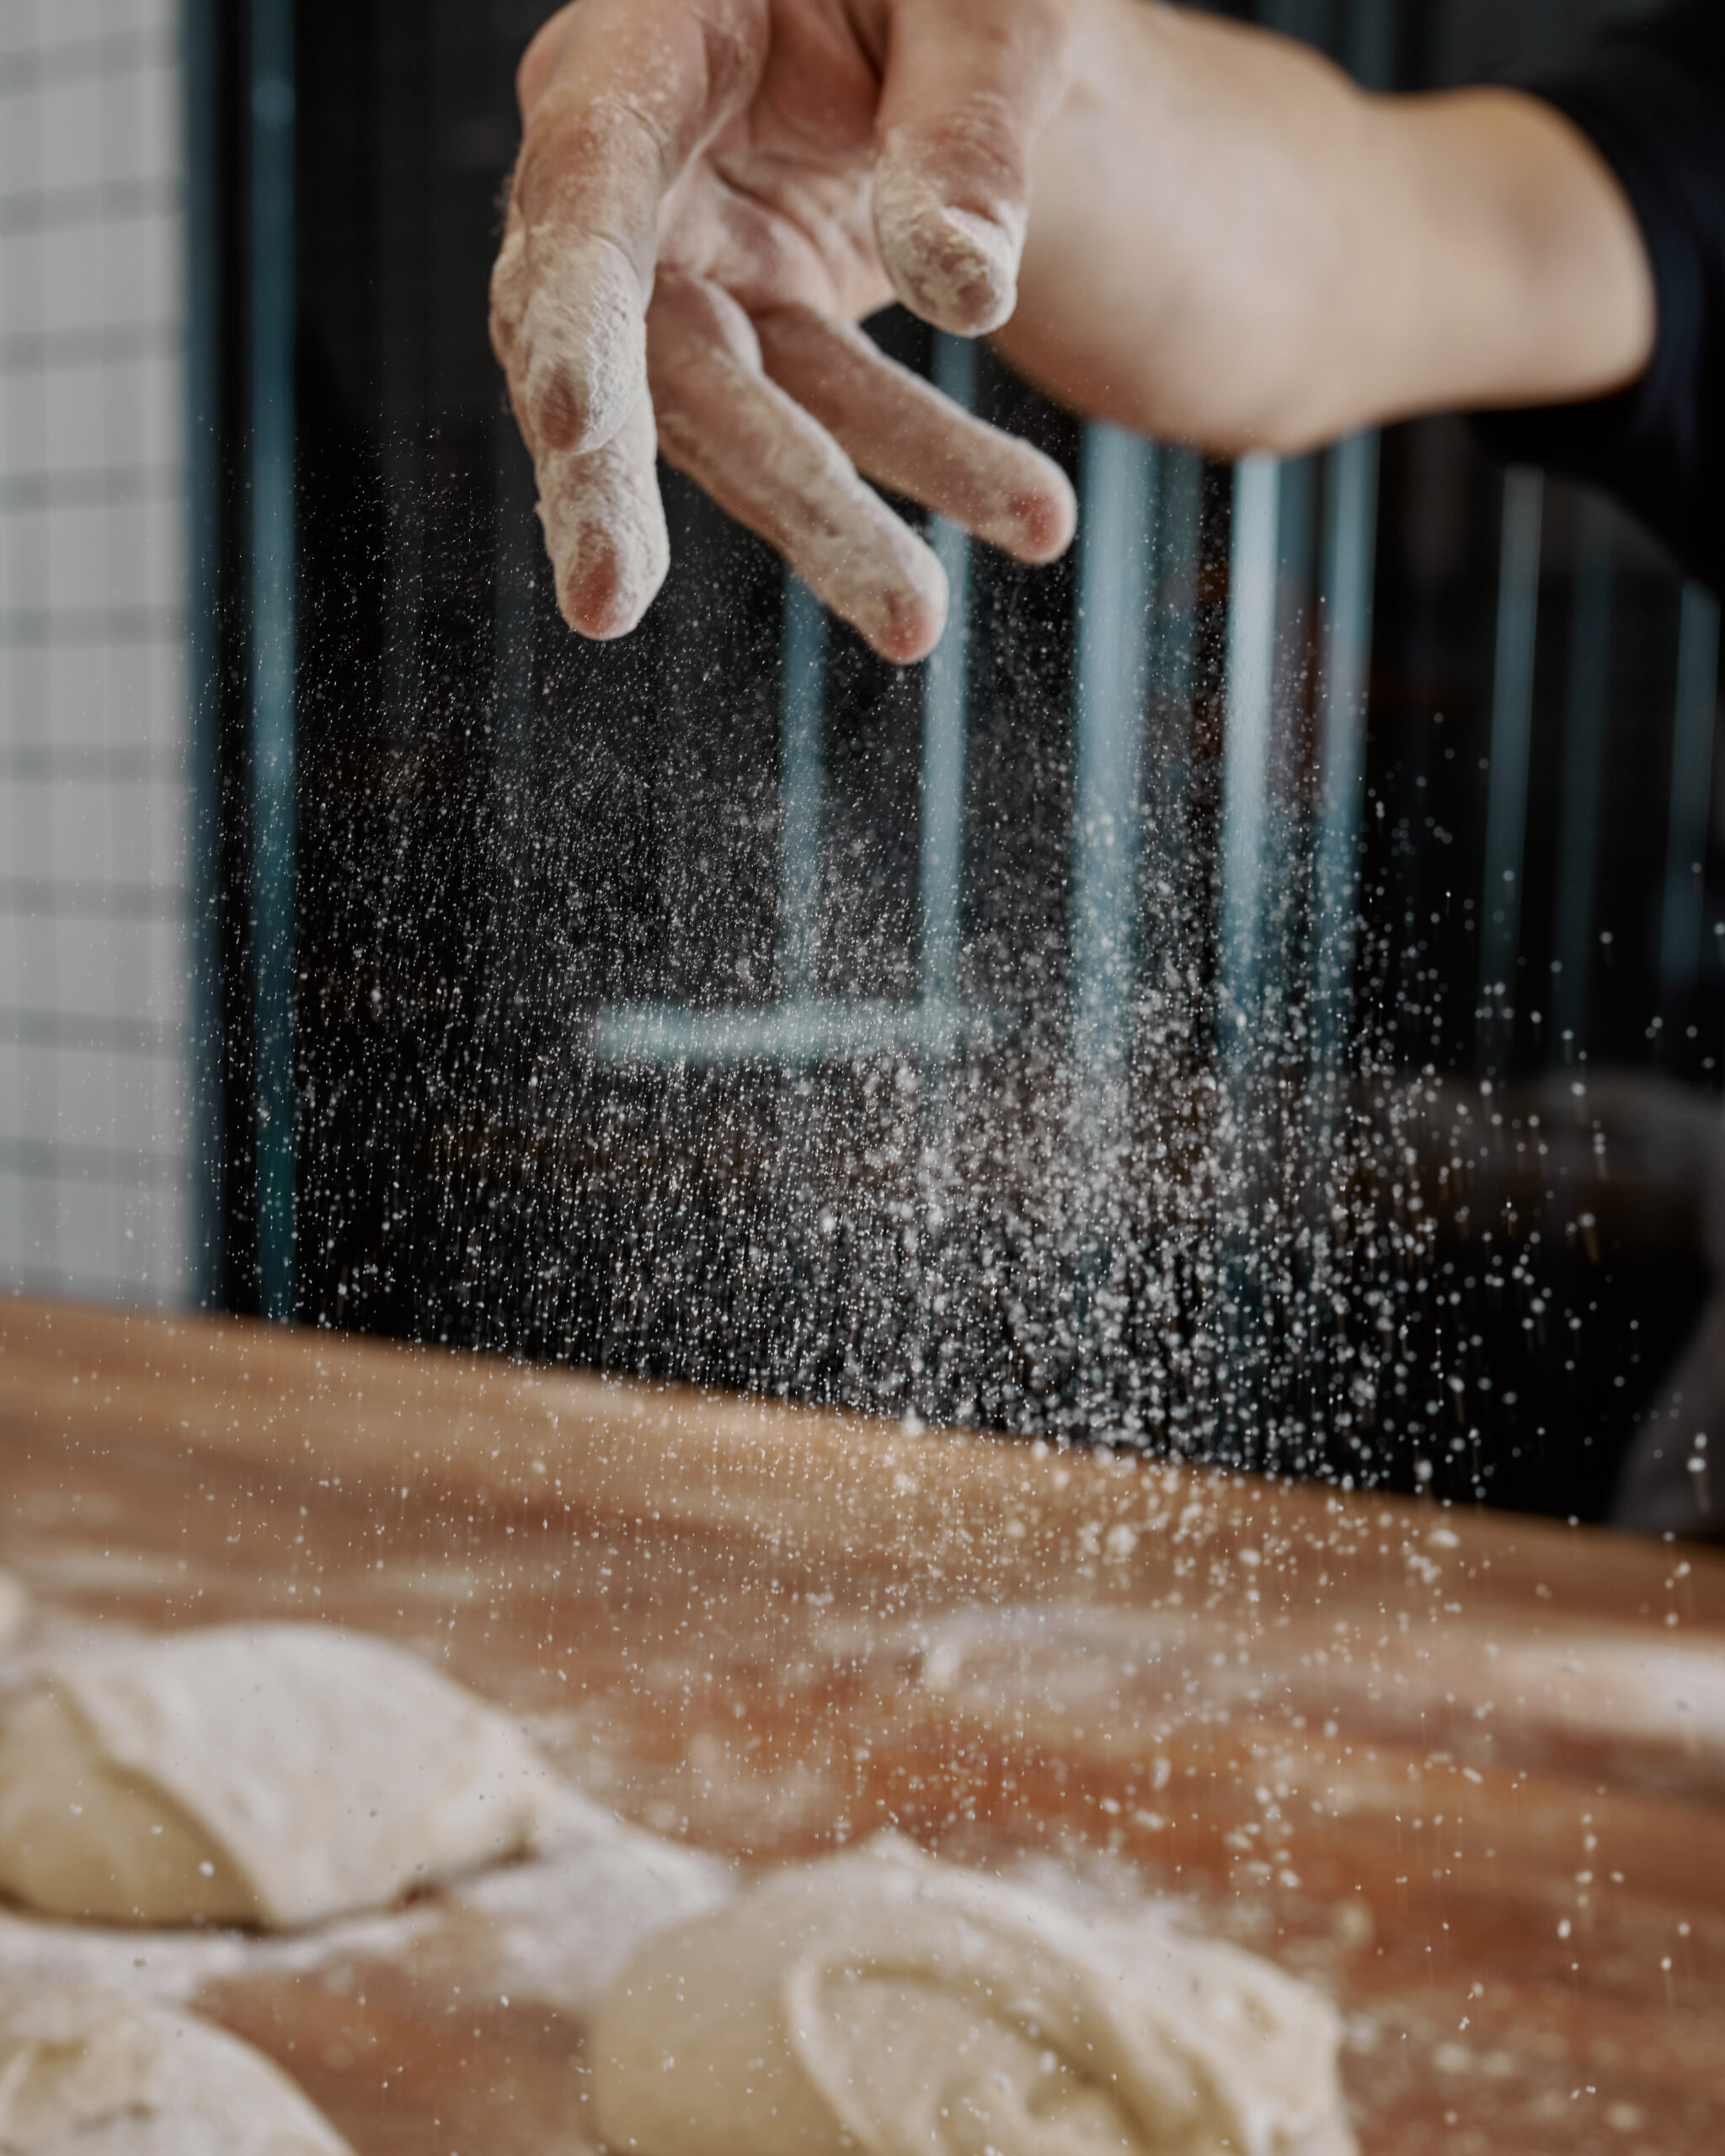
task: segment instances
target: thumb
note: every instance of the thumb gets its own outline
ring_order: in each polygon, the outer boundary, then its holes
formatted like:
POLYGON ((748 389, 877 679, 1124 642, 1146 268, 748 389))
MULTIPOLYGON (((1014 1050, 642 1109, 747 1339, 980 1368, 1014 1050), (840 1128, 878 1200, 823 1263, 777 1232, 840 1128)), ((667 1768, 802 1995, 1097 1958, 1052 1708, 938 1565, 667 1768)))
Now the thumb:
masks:
POLYGON ((953 334, 975 336, 997 328, 1012 314, 1028 211, 1031 154, 1065 88, 1069 28, 1065 0, 898 0, 892 12, 878 118, 873 199, 876 240, 888 276, 901 301, 924 319, 953 334))

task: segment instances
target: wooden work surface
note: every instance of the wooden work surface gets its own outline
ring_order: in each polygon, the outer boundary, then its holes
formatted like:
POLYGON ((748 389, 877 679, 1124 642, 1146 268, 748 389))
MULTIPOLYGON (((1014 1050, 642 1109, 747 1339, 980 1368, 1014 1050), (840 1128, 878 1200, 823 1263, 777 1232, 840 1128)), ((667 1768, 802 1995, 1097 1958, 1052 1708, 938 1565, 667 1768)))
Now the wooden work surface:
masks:
MULTIPOLYGON (((1037 1448, 242 1323, 142 1319, 0 1298, 1 1557, 60 1618, 170 1627, 244 1617, 327 1617, 429 1648, 475 1687, 529 1714, 572 1780, 661 1834, 756 1864, 817 1852, 889 1824, 958 1860, 1016 1866, 1041 1852, 1086 1892, 1171 1893, 1190 1919, 1254 1946, 1327 1988, 1348 2015, 1347 2086, 1367 2156, 1717 2156, 1725 2147, 1725 1559, 1701 1550, 1321 1491, 1044 1454, 1037 1448)), ((579 2028, 522 1999, 452 2015, 453 1961, 232 1979, 204 2003, 281 2059, 366 2156, 579 2150, 579 2028)))

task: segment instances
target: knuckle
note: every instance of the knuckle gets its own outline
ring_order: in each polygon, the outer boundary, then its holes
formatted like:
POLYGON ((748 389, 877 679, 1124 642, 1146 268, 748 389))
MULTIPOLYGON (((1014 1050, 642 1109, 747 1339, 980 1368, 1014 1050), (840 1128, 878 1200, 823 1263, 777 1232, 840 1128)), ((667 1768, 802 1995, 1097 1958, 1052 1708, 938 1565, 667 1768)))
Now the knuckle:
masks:
POLYGON ((524 119, 529 116, 541 100, 561 60, 577 10, 578 0, 571 0, 540 26, 526 47, 516 71, 515 87, 517 104, 524 119))
POLYGON ((587 189, 597 189, 611 200, 650 201, 666 182, 671 148, 655 115, 638 100, 617 90, 602 95, 547 93, 526 127, 516 168, 515 198, 530 223, 555 213, 559 205, 579 202, 587 189))
POLYGON ((494 349, 499 349, 499 338, 511 349, 517 337, 526 303, 528 266, 523 234, 518 224, 507 232, 490 273, 489 299, 494 349))
POLYGON ((493 349, 502 361, 514 348, 519 334, 521 311, 518 295, 494 275, 489 296, 489 319, 493 349))
POLYGON ((703 8, 700 19, 704 63, 711 101, 715 106, 728 109, 740 100, 756 79, 765 58, 768 34, 768 10, 757 0, 718 0, 703 8))

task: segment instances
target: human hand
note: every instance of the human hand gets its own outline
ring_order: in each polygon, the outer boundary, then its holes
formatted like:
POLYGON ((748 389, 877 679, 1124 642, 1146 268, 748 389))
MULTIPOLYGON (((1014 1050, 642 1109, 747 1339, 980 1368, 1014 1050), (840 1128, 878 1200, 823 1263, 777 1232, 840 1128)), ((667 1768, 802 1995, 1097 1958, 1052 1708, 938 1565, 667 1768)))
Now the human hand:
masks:
POLYGON ((538 475, 541 512, 564 618, 585 635, 614 638, 635 626, 666 574, 669 546, 655 480, 654 449, 777 547, 825 602, 892 660, 920 659, 940 636, 947 595, 935 556, 859 476, 863 473, 1030 563, 1052 559, 1069 543, 1076 511, 1065 474, 1030 446, 982 424, 884 355, 854 324, 895 296, 936 326, 964 336, 993 330, 1011 314, 1027 216, 1031 150, 1063 93, 1069 0, 575 0, 545 24, 524 56, 517 82, 525 131, 492 289, 492 339, 538 475))

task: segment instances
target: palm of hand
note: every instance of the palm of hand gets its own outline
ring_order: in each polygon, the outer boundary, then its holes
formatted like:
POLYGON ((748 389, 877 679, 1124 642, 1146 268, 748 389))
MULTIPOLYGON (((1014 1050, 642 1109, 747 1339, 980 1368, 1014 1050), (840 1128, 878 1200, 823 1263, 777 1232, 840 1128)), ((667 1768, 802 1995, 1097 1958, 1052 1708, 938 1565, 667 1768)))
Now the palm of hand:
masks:
POLYGON ((765 61, 754 96, 719 131, 667 191, 659 220, 660 269, 709 280, 730 292, 750 314, 798 305, 841 320, 857 321, 889 302, 895 295, 873 234, 871 194, 879 72, 833 0, 772 0, 765 61))

